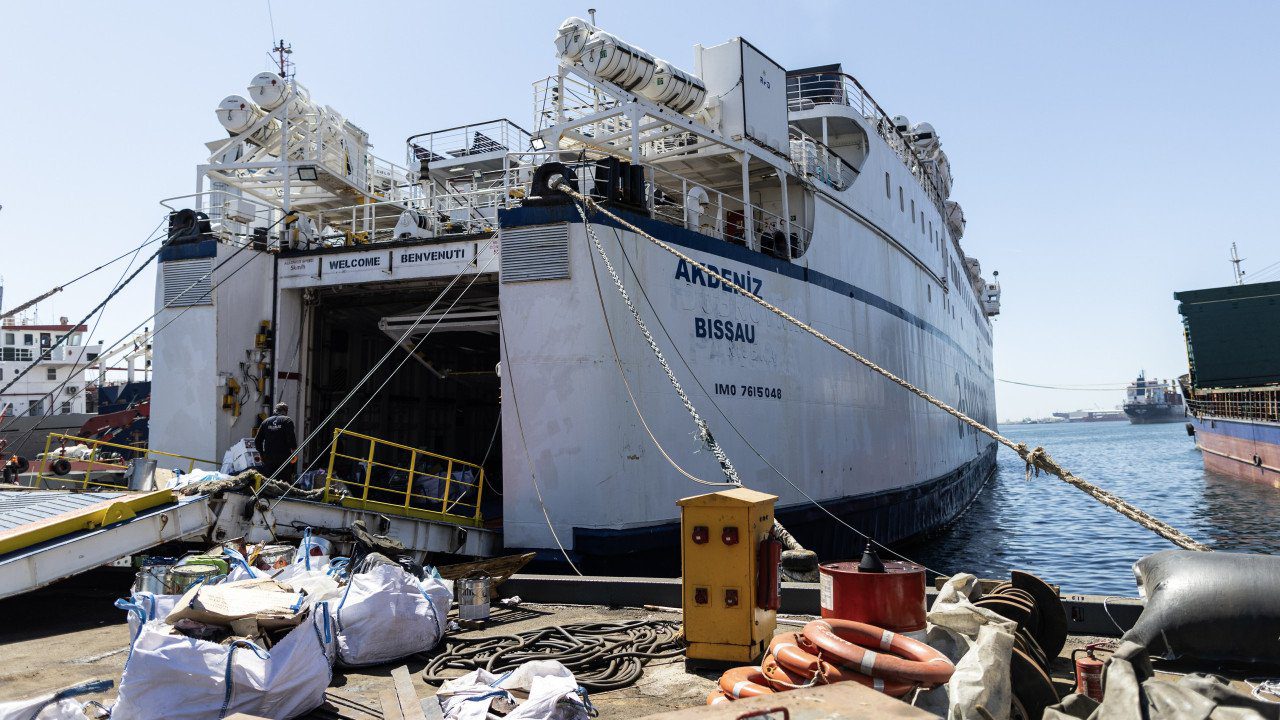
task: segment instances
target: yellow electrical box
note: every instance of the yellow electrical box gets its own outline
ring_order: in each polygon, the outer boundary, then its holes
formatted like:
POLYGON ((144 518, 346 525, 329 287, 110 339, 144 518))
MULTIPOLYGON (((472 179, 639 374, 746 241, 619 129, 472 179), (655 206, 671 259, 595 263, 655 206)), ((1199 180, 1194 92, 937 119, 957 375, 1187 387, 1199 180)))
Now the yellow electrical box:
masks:
POLYGON ((761 656, 774 634, 779 597, 778 561, 782 546, 773 533, 775 496, 743 488, 680 499, 684 633, 688 644, 686 659, 731 662, 751 662, 761 656))

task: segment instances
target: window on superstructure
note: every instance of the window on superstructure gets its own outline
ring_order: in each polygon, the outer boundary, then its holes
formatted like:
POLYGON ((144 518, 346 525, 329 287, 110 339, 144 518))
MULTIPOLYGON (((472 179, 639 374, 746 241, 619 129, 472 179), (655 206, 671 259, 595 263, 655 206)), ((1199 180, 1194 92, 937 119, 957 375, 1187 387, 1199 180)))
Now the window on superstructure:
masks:
POLYGON ((72 410, 70 401, 63 401, 61 405, 61 414, 70 414, 72 410))
POLYGON ((903 187, 899 185, 898 190, 898 194, 900 207, 900 211, 905 212, 905 203, 903 187))
POLYGON ((23 345, 30 346, 34 345, 34 336, 29 333, 25 333, 23 340, 24 340, 23 345))
POLYGON ((931 284, 927 284, 926 289, 927 287, 927 297, 929 303, 930 301, 931 304, 932 298, 932 294, 931 290, 932 288, 931 284))
POLYGON ((40 333, 40 347, 45 348, 50 347, 52 343, 52 337, 50 333, 40 333))
POLYGON ((57 370, 54 368, 47 368, 47 380, 57 380, 57 370))
POLYGON ((11 332, 7 332, 5 335, 5 345, 9 345, 11 346, 15 344, 15 334, 11 332))
POLYGON ((40 400, 28 400, 28 414, 34 416, 40 414, 40 400))
POLYGON ((891 186, 891 181, 889 172, 885 172, 885 184, 886 198, 892 199, 891 186))
POLYGON ((914 225, 916 221, 916 208, 915 201, 913 198, 911 201, 911 207, 912 221, 914 225))
POLYGON ((920 224, 922 235, 925 231, 925 223, 924 212, 920 210, 920 224))

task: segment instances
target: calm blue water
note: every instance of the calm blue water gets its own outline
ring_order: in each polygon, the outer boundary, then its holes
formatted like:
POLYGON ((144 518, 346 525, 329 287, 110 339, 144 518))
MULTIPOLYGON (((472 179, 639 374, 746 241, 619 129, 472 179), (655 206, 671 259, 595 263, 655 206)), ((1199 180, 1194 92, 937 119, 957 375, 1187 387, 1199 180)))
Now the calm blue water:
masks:
MULTIPOLYGON (((971 507, 946 534, 906 554, 929 567, 942 572, 969 572, 988 578, 1007 578, 1011 569, 1024 569, 1062 586, 1064 592, 1137 596, 1131 565, 1146 554, 1174 546, 1055 477, 1043 476, 1027 481, 1021 459, 1003 447, 999 449, 998 472, 971 507)), ((1044 425, 1004 425, 999 431, 1011 439, 1045 447, 1056 460, 1077 475, 1116 494, 1215 549, 1271 553, 1280 552, 1280 489, 1207 473, 1182 423, 1134 426, 1124 421, 1044 425)))

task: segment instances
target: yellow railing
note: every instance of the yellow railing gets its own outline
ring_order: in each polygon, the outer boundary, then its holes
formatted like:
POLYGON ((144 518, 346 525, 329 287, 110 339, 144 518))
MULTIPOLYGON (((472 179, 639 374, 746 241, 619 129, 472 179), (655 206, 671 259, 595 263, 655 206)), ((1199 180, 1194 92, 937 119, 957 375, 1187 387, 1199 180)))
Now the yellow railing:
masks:
POLYGON ((37 460, 36 477, 33 487, 44 488, 48 481, 56 481, 59 487, 78 487, 82 489, 96 487, 114 490, 128 490, 127 485, 108 482, 106 478, 93 479, 93 472, 125 472, 128 468, 128 459, 139 458, 167 458, 173 460, 187 461, 186 471, 191 472, 200 463, 216 468, 217 462, 130 445, 120 444, 59 433, 50 433, 47 437, 43 455, 37 460), (87 459, 75 458, 60 454, 59 450, 76 445, 85 445, 91 450, 87 459), (71 463, 71 469, 67 475, 52 474, 52 465, 61 458, 71 463), (121 462, 105 459, 105 450, 112 450, 121 456, 121 462), (70 473, 83 473, 83 478, 73 478, 70 473))
POLYGON ((344 506, 476 526, 482 525, 481 506, 485 476, 482 466, 407 446, 335 427, 323 495, 325 503, 339 495, 333 483, 344 483, 348 494, 340 500, 344 506), (335 467, 342 471, 343 479, 335 479, 335 467))

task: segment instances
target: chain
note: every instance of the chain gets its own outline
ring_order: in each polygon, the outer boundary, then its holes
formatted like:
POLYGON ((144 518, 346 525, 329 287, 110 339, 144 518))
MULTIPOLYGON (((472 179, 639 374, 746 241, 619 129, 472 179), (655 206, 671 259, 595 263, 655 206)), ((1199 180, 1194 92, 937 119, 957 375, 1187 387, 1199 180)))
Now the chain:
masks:
POLYGON ((628 310, 641 331, 646 341, 696 426, 698 438, 710 451, 719 463, 728 481, 734 485, 740 486, 741 482, 735 469, 727 455, 714 438, 708 426, 688 397, 647 326, 631 300, 619 275, 613 266, 588 220, 584 205, 575 205, 582 219, 588 236, 602 260, 628 310))
MULTIPOLYGON (((1210 548, 1108 491, 1098 487, 1064 469, 1041 447, 1029 448, 1026 443, 1017 443, 986 426, 807 324, 727 278, 720 277, 720 282, 769 311, 954 417, 979 432, 1014 451, 1025 461, 1028 479, 1043 472, 1056 476, 1121 514, 1184 549, 1207 552, 1210 548)), ((710 268, 669 244, 655 237, 573 189, 562 180, 553 189, 560 191, 581 203, 578 209, 591 235, 584 206, 602 214, 704 272, 715 275, 710 268)), ((662 359, 663 366, 701 428, 705 428, 662 359)), ((660 352, 628 299, 627 304, 660 359, 660 352)), ((621 292, 626 296, 617 275, 606 259, 606 264, 621 292)))

